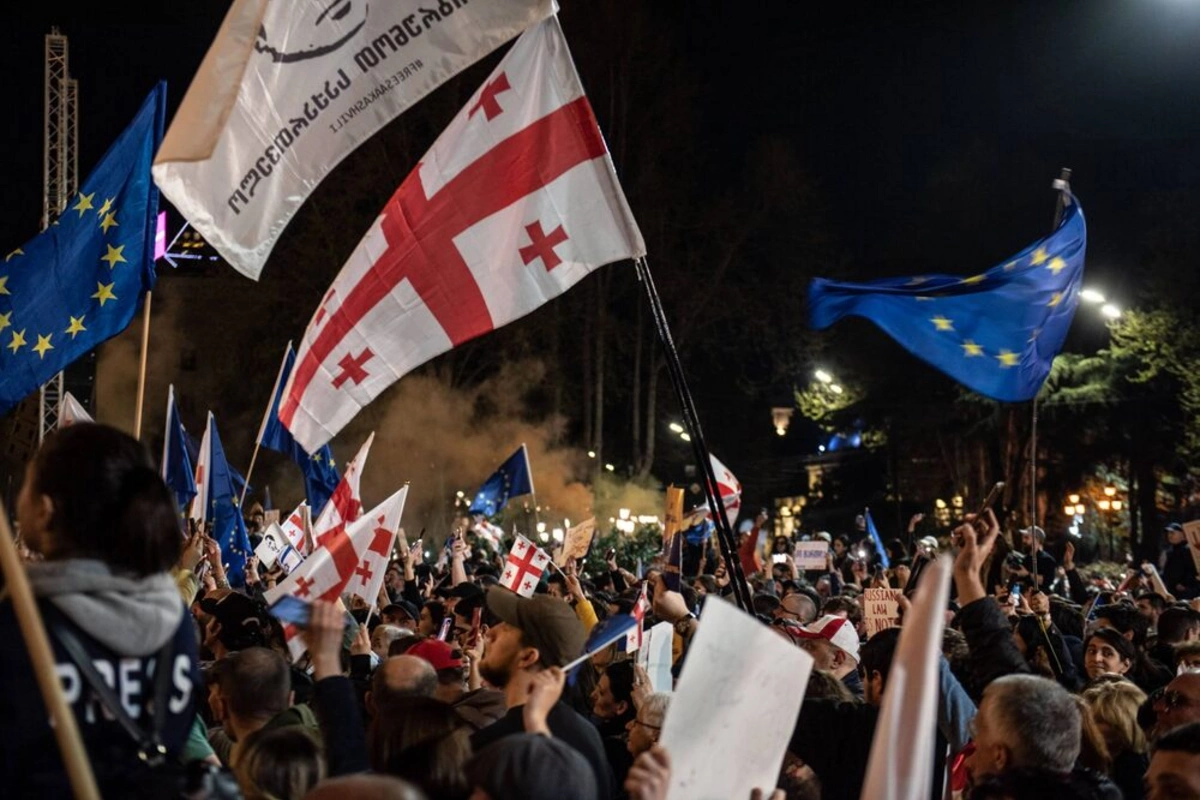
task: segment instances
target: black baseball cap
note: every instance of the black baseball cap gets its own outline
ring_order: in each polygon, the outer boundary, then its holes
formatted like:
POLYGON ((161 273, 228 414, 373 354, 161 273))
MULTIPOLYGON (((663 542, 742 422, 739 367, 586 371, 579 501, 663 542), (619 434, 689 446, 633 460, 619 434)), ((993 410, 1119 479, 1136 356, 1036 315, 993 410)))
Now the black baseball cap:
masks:
POLYGON ((418 622, 420 617, 419 612, 415 605, 405 599, 400 599, 384 607, 381 611, 381 615, 402 614, 406 616, 414 622, 418 622))

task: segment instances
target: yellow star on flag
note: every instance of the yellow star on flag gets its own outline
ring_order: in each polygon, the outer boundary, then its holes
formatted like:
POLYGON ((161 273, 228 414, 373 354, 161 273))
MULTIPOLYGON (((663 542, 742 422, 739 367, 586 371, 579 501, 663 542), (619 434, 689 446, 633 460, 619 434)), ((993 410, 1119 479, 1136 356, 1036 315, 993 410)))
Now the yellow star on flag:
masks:
POLYGON ((999 360, 1002 367, 1009 367, 1018 365, 1019 359, 1019 354, 1006 350, 1003 350, 995 357, 999 360))
POLYGON ((20 248, 18 248, 8 254, 5 258, 6 263, 16 256, 24 255, 24 251, 20 248))
POLYGON ((107 233, 110 227, 118 226, 114 213, 109 213, 105 215, 104 214, 100 226, 103 232, 107 233))
POLYGON ((322 457, 320 453, 316 453, 311 457, 313 461, 317 463, 321 463, 322 459, 322 457))
POLYGON ((107 254, 99 259, 107 262, 111 271, 117 263, 127 263, 122 254, 125 246, 125 244, 115 248, 111 245, 106 245, 107 249, 107 254))
POLYGON ((37 352, 40 358, 44 359, 45 352, 54 348, 50 341, 53 334, 52 333, 44 336, 39 334, 37 343, 32 349, 37 352))
POLYGON ((14 330, 10 342, 7 346, 15 354, 20 347, 26 344, 26 341, 24 337, 25 330, 24 329, 18 332, 14 330))
POLYGON ((0 276, 0 295, 9 295, 12 293, 8 290, 7 285, 8 276, 0 276))
POLYGON ((79 217, 81 218, 87 210, 93 209, 93 205, 92 201, 95 195, 94 191, 92 194, 87 195, 79 194, 79 202, 71 209, 79 211, 79 217))
POLYGON ((1063 297, 1063 293, 1055 292, 1052 296, 1051 300, 1047 304, 1048 307, 1054 307, 1058 305, 1062 301, 1063 297))
POLYGON ((984 356, 983 348, 979 345, 971 340, 966 340, 961 345, 965 352, 965 356, 970 357, 984 356))
POLYGON ((1039 246, 1034 252, 1031 257, 1031 264, 1036 266, 1045 262, 1049 257, 1049 255, 1045 249, 1039 246))
POLYGON ((982 282, 987 278, 986 274, 980 274, 962 280, 961 283, 970 285, 977 284, 982 282))
POLYGON ((113 202, 115 198, 106 198, 104 202, 97 213, 100 217, 103 217, 111 211, 113 202))
POLYGON ((85 315, 78 317, 70 316, 70 322, 69 326, 65 331, 65 333, 70 334, 73 341, 79 332, 82 332, 87 330, 83 323, 85 315))
POLYGON ((1066 268, 1067 264, 1064 260, 1058 257, 1054 257, 1047 265, 1047 268, 1051 270, 1056 276, 1064 269, 1066 268))
POLYGON ((930 321, 934 323, 938 331, 953 331, 953 321, 942 316, 938 316, 930 319, 930 321))
POLYGON ((10 311, 0 315, 0 332, 11 325, 11 317, 13 312, 10 309, 10 311))
POLYGON ((104 306, 107 300, 114 300, 118 299, 113 292, 113 287, 116 283, 103 284, 99 282, 97 284, 98 287, 97 292, 90 296, 92 299, 98 299, 101 307, 104 306))

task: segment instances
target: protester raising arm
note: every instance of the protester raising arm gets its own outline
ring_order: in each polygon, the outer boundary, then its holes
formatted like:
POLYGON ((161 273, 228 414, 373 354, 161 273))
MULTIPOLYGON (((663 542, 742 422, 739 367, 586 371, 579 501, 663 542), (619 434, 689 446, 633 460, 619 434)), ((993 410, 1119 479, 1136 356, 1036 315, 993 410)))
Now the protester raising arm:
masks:
POLYGON ((331 776, 367 771, 370 767, 367 757, 367 746, 363 723, 350 680, 342 674, 341 653, 345 624, 344 614, 337 605, 316 600, 312 605, 309 624, 304 634, 313 667, 313 705, 319 721, 331 776))
POLYGON ((1087 602, 1088 596, 1081 577, 1076 568, 1074 561, 1075 545, 1068 540, 1065 546, 1062 567, 1066 575, 1070 599, 1074 602, 1081 605, 1087 602))
POLYGON ((468 582, 465 567, 465 560, 469 548, 463 537, 462 532, 458 531, 454 536, 454 541, 452 546, 451 569, 451 588, 468 582))
POLYGON ((577 616, 583 624, 585 629, 590 632, 599 621, 593 606, 585 594, 578 578, 576 565, 574 559, 569 559, 561 571, 565 578, 568 590, 573 600, 573 605, 577 616))
POLYGON ((993 512, 989 509, 978 521, 962 524, 952 534, 961 547, 954 564, 954 578, 960 605, 959 620, 970 651, 969 662, 972 678, 971 690, 976 698, 981 697, 984 688, 994 680, 1005 675, 1030 671, 1013 640, 1011 626, 996 600, 986 594, 980 572, 993 548, 1000 529, 993 512), (982 523, 982 533, 978 532, 976 526, 982 523))

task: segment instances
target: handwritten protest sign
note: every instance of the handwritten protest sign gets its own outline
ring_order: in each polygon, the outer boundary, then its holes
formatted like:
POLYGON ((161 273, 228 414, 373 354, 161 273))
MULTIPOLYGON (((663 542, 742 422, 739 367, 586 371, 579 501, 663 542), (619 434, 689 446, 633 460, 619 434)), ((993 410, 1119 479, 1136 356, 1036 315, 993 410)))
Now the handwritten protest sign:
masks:
POLYGON ((1196 566, 1197 570, 1200 571, 1200 520, 1183 523, 1184 532, 1189 546, 1189 550, 1196 566))
POLYGON ((564 541, 555 563, 561 566, 573 559, 581 560, 586 557, 595 536, 596 528, 595 518, 593 517, 567 530, 564 537, 564 541))
POLYGON ((869 588, 864 590, 863 597, 864 617, 868 638, 883 630, 896 626, 896 620, 898 612, 898 600, 902 593, 902 589, 879 589, 869 588))
POLYGON ((813 658, 727 602, 708 602, 664 722, 661 741, 671 755, 672 767, 669 800, 709 800, 750 797, 754 787, 775 787, 785 751, 792 734, 813 665, 813 658))
POLYGON ((796 566, 799 570, 813 570, 824 571, 826 567, 826 561, 830 543, 820 539, 811 541, 801 541, 795 546, 794 559, 796 566))

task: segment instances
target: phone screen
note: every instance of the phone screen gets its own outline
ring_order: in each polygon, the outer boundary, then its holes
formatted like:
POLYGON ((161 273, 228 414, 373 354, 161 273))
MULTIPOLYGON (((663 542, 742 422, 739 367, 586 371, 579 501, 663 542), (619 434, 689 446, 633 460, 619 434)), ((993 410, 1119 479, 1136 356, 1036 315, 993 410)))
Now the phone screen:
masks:
POLYGON ((773 554, 772 558, 773 562, 777 564, 786 562, 786 554, 773 554))
POLYGON ((283 622, 290 623, 302 628, 307 627, 311 612, 311 604, 292 595, 285 595, 269 608, 270 614, 283 622))
POLYGON ((447 641, 448 637, 453 625, 453 615, 449 615, 444 618, 436 638, 442 641, 447 641))

